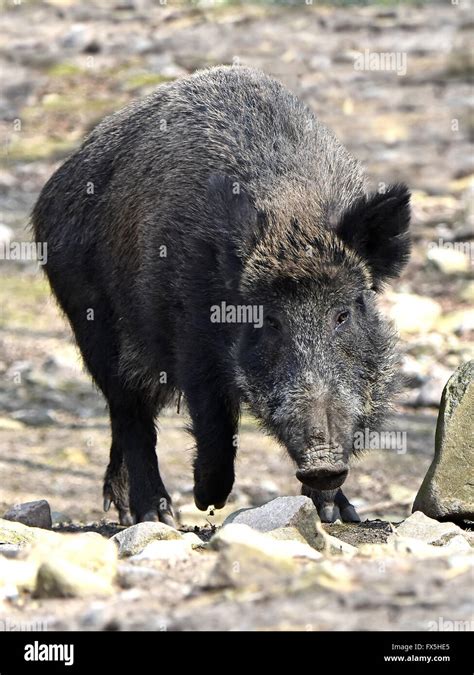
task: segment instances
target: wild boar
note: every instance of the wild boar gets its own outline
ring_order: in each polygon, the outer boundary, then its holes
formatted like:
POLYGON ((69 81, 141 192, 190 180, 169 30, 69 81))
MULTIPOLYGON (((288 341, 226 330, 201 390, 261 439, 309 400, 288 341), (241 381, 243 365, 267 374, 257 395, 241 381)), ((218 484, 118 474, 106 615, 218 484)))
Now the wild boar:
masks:
POLYGON ((113 439, 104 485, 104 509, 115 503, 122 524, 154 519, 172 523, 172 505, 158 469, 155 422, 162 408, 183 392, 196 445, 194 498, 199 509, 222 508, 232 489, 239 415, 243 403, 287 450, 296 465, 296 475, 317 506, 323 520, 355 520, 358 516, 339 488, 347 476, 355 431, 380 426, 397 385, 398 361, 393 330, 376 308, 376 295, 386 281, 398 275, 409 258, 409 190, 402 184, 369 195, 360 165, 302 102, 275 80, 258 71, 238 66, 212 68, 160 87, 148 97, 103 120, 48 181, 35 206, 32 218, 36 239, 49 247, 46 271, 51 287, 69 320, 86 365, 108 402, 113 439))

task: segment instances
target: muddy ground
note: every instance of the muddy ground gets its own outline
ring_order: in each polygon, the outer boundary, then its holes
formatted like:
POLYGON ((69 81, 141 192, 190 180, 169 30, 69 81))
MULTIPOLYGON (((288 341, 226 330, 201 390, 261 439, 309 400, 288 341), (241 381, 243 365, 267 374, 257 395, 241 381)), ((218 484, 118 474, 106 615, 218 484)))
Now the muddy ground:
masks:
MULTIPOLYGON (((261 67, 298 93, 365 164, 371 183, 405 180, 414 191, 414 251, 411 265, 390 292, 415 294, 436 304, 435 316, 401 329, 407 384, 389 425, 406 436, 403 448, 371 451, 355 462, 345 490, 365 522, 352 527, 332 526, 332 533, 353 544, 382 541, 395 523, 405 519, 433 454, 437 407, 443 383, 459 363, 472 357, 472 268, 445 273, 428 259, 430 241, 471 242, 472 236, 473 123, 468 111, 472 65, 468 45, 472 22, 466 7, 438 4, 364 7, 232 5, 208 7, 142 2, 57 2, 4 3, 0 55, 4 84, 1 105, 4 155, 0 175, 1 219, 15 241, 28 239, 28 214, 45 180, 96 122, 131 99, 149 92, 160 83, 215 63, 242 63, 261 67), (365 50, 403 52, 407 57, 407 72, 354 70, 354 58, 365 50)), ((105 403, 82 370, 69 328, 52 300, 36 263, 0 259, 0 512, 17 502, 46 498, 50 502, 58 529, 90 528, 112 535, 116 530, 115 514, 101 511, 101 479, 107 463, 109 432, 105 403)), ((441 616, 461 619, 468 616, 470 573, 448 574, 439 560, 419 566, 392 562, 382 570, 374 563, 354 563, 356 582, 351 592, 316 585, 305 590, 284 588, 233 597, 202 586, 203 567, 188 563, 160 570, 106 601, 22 599, 4 611, 23 617, 46 617, 50 628, 215 629, 219 628, 426 629, 441 616)), ((199 528, 205 538, 231 510, 300 491, 290 461, 273 440, 264 436, 250 417, 243 415, 235 489, 224 511, 203 515, 192 506, 192 438, 184 432, 187 411, 169 410, 160 420, 159 456, 162 474, 172 495, 180 528, 199 528)), ((394 299, 389 293, 382 301, 390 312, 394 299)))

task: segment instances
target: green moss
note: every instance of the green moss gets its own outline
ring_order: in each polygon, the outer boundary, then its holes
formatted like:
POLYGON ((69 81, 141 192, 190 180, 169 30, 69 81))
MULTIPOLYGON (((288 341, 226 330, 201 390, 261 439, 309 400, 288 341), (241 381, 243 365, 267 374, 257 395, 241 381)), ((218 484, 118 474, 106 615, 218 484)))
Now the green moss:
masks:
POLYGON ((64 95, 58 94, 50 94, 45 96, 41 104, 37 109, 49 112, 57 112, 74 113, 78 115, 90 115, 90 113, 105 112, 111 111, 116 109, 117 102, 108 97, 98 98, 89 98, 81 92, 72 92, 64 95))
MULTIPOLYGON (((54 323, 52 313, 57 314, 50 299, 50 291, 46 279, 39 275, 34 277, 2 274, 0 278, 0 305, 2 309, 0 313, 0 328, 8 329, 49 330, 54 323)), ((7 265, 12 263, 1 261, 2 269, 7 265)))
POLYGON ((147 87, 157 86, 164 83, 171 81, 174 79, 160 74, 147 72, 139 72, 127 76, 124 81, 125 90, 138 90, 147 87))
POLYGON ((9 528, 5 528, 0 525, 0 542, 21 547, 24 547, 34 542, 35 540, 34 536, 29 536, 22 533, 9 528))
POLYGON ((48 69, 46 74, 51 77, 70 77, 76 75, 82 75, 86 72, 85 69, 78 65, 71 62, 61 62, 63 63, 58 63, 48 69))
POLYGON ((47 159, 60 159, 67 156, 76 146, 76 141, 42 137, 38 138, 19 137, 13 141, 8 150, 8 160, 15 162, 29 162, 47 159))

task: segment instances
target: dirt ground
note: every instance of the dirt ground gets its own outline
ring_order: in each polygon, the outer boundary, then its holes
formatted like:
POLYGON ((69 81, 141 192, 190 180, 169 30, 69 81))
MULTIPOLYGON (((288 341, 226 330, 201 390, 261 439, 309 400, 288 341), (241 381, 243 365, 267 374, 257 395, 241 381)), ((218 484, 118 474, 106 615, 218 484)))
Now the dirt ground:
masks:
MULTIPOLYGON (((407 383, 389 427, 406 435, 406 448, 370 451, 354 463, 345 491, 364 521, 356 526, 330 526, 333 534, 354 544, 384 541, 393 524, 406 518, 433 455, 437 407, 442 386, 458 364, 472 357, 472 270, 446 275, 428 261, 429 242, 472 240, 472 120, 468 114, 470 60, 468 42, 472 21, 464 7, 439 4, 359 7, 232 5, 208 7, 142 2, 80 2, 76 1, 5 3, 0 51, 4 90, 0 105, 5 152, 0 173, 1 220, 17 242, 28 238, 28 214, 45 180, 96 122, 131 99, 149 92, 158 84, 206 66, 221 63, 242 63, 262 67, 300 95, 365 164, 371 183, 405 180, 414 191, 414 251, 411 264, 391 293, 410 293, 435 301, 440 313, 433 321, 401 332, 407 383), (367 50, 406 53, 408 72, 354 71, 354 56, 367 50)), ((58 312, 36 263, 0 259, 0 513, 15 503, 46 498, 54 513, 55 527, 72 530, 94 529, 111 536, 117 529, 114 513, 102 513, 101 484, 107 461, 110 438, 105 404, 82 369, 68 325, 58 312)), ((185 563, 172 569, 158 569, 107 601, 26 601, 9 610, 22 616, 45 617, 50 628, 233 629, 425 629, 434 617, 470 617, 469 573, 447 574, 439 560, 416 566, 393 561, 381 572, 374 563, 356 563, 354 590, 350 594, 319 585, 236 596, 203 590, 204 568, 185 563)), ((231 510, 300 492, 291 462, 273 440, 263 435, 249 416, 243 416, 235 488, 226 508, 213 514, 198 513, 192 501, 192 438, 185 433, 186 411, 172 409, 160 419, 159 451, 160 467, 182 529, 198 528, 205 539, 231 510)), ((391 308, 390 292, 381 304, 391 308)))

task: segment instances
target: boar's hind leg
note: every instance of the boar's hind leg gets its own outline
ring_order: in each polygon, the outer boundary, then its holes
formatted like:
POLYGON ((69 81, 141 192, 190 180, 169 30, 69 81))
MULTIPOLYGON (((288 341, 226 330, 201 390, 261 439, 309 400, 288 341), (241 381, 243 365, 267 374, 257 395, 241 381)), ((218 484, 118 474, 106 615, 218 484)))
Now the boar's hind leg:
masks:
POLYGON ((122 450, 119 442, 113 440, 110 452, 110 461, 106 471, 103 488, 104 506, 104 511, 108 511, 113 502, 118 512, 120 524, 129 526, 133 524, 133 518, 130 511, 129 500, 129 486, 128 471, 126 467, 122 450))
POLYGON ((217 508, 223 508, 234 484, 234 465, 239 411, 237 406, 226 398, 225 393, 216 382, 198 388, 190 387, 185 392, 186 399, 192 421, 192 432, 195 438, 197 450, 194 463, 194 497, 197 508, 204 511, 211 505, 217 508))
POLYGON ((104 482, 104 501, 111 497, 119 511, 120 519, 123 524, 146 521, 160 521, 174 526, 171 501, 160 475, 155 449, 157 436, 154 421, 155 409, 137 394, 130 398, 124 391, 119 396, 109 399, 110 413, 113 439, 110 462, 104 482), (129 492, 129 509, 124 508, 126 493, 129 492), (128 473, 128 487, 126 480, 128 473))
POLYGON ((326 491, 322 491, 313 489, 303 486, 301 492, 312 499, 317 509, 322 522, 330 523, 339 520, 346 522, 360 522, 360 519, 353 505, 348 500, 340 488, 336 490, 326 491))
POLYGON ((108 402, 112 431, 112 441, 109 464, 105 475, 103 491, 105 511, 113 502, 117 509, 121 524, 130 525, 135 521, 156 520, 172 523, 170 499, 161 479, 155 450, 156 434, 154 423, 157 406, 149 403, 145 392, 130 390, 122 380, 119 368, 119 341, 115 327, 116 319, 112 314, 109 302, 97 287, 84 283, 75 285, 74 297, 70 298, 70 289, 56 278, 52 279, 56 294, 71 323, 86 366, 108 402), (94 307, 94 321, 85 319, 89 307, 94 307))

